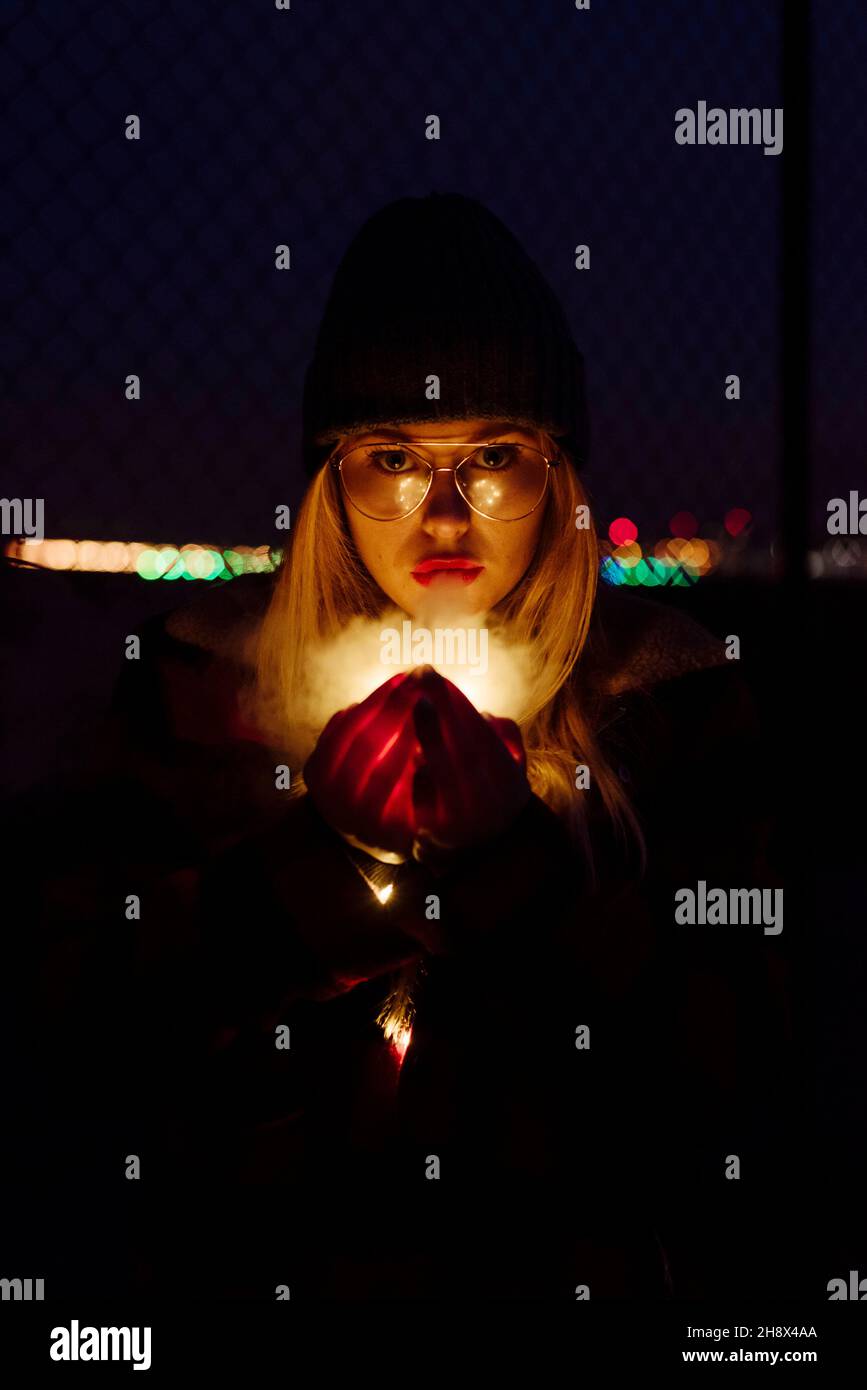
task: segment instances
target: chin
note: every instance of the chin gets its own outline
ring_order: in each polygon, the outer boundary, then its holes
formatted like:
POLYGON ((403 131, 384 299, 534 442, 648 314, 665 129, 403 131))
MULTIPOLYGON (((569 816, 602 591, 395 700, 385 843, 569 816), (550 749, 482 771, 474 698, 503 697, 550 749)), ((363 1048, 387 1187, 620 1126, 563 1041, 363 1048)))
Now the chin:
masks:
MULTIPOLYGON (((471 593, 473 586, 469 586, 455 595, 455 613, 470 618, 488 612, 493 604, 483 593, 471 593)), ((422 589, 418 594, 407 595, 400 606, 415 621, 421 621, 424 616, 430 613, 431 595, 422 589)), ((442 622, 446 627, 449 623, 448 608, 443 610, 442 622)))

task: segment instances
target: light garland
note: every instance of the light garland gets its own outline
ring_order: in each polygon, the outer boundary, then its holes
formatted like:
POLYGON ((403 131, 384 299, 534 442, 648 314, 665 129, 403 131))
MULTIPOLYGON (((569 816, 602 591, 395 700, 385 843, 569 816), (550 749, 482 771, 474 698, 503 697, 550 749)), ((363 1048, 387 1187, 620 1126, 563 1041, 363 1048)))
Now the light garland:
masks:
MULTIPOLYGON (((382 1030, 384 1038, 394 1048, 401 1066, 412 1040, 412 1021, 415 1011, 411 996, 411 982, 404 971, 400 979, 385 1001, 375 1020, 382 1030)), ((393 879, 384 880, 394 872, 394 866, 375 861, 369 874, 347 844, 343 844, 347 856, 377 901, 383 906, 393 899, 395 888, 393 879)))

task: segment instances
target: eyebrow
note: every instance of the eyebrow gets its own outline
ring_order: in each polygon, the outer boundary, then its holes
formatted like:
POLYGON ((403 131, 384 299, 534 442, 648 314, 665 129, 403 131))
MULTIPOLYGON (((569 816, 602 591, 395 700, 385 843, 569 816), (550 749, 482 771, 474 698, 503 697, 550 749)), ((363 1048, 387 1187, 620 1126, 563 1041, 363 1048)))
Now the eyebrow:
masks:
MULTIPOLYGON (((475 442, 493 435, 520 434, 532 436, 534 432, 527 427, 504 421, 483 421, 477 430, 466 435, 466 442, 475 442)), ((399 428, 383 428, 372 431, 366 431, 355 436, 350 436, 358 441, 373 440, 399 440, 407 437, 399 428)), ((424 439, 424 422, 419 422, 418 437, 424 439)), ((447 444, 446 440, 436 440, 432 442, 447 444)))

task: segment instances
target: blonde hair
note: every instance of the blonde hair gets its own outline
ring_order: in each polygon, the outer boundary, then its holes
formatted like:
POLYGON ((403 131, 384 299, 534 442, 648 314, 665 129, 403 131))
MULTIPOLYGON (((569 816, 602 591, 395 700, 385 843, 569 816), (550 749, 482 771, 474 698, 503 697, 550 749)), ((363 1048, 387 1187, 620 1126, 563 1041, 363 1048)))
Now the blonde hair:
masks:
MULTIPOLYGON (((536 672, 526 708, 518 721, 527 754, 527 774, 532 791, 565 821, 573 840, 583 852, 591 879, 594 875, 594 859, 583 796, 575 793, 575 765, 586 763, 617 843, 636 848, 643 869, 644 842, 639 822, 619 780, 598 746, 575 674, 587 644, 598 581, 600 553, 594 526, 575 527, 578 506, 590 507, 577 472, 547 434, 539 430, 539 445, 551 460, 559 457, 560 465, 552 469, 543 522, 533 561, 515 589, 497 607, 496 618, 512 639, 531 646, 536 657, 536 672)), ((376 618, 388 602, 360 560, 346 522, 339 478, 327 462, 315 475, 303 499, 258 640, 253 712, 262 729, 291 754, 295 795, 304 791, 303 779, 295 774, 295 760, 303 761, 315 735, 293 719, 293 693, 302 689, 308 652, 313 645, 335 636, 355 616, 376 618)))

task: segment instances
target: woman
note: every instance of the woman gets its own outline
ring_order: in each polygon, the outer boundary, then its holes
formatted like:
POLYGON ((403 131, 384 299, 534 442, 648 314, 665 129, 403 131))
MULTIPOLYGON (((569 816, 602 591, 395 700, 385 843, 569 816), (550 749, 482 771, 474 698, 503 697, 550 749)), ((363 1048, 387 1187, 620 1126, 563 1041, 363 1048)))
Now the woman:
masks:
POLYGON ((783 1033, 772 1007, 767 942, 675 926, 674 891, 697 883, 761 885, 764 810, 748 784, 757 738, 749 702, 717 639, 674 611, 597 585, 599 554, 581 476, 587 441, 582 364, 563 314, 536 267, 493 214, 465 197, 437 195, 390 204, 364 226, 338 269, 304 386, 304 450, 311 479, 279 574, 230 585, 145 631, 142 664, 125 672, 90 794, 103 809, 109 787, 135 788, 136 821, 121 834, 107 825, 88 879, 78 846, 67 851, 88 886, 60 892, 63 947, 46 946, 50 980, 67 975, 75 903, 89 924, 91 951, 75 957, 88 987, 69 1005, 77 1069, 106 1051, 81 1020, 116 991, 117 967, 105 953, 125 893, 141 897, 123 1012, 136 1062, 121 1137, 79 1124, 76 1134, 91 1166, 114 1145, 142 1158, 146 1209, 130 1216, 135 1289, 170 1295, 183 1267, 219 1296, 259 1298, 652 1298, 717 1292, 740 1269, 762 1175, 772 1177, 770 1134, 757 1109, 783 1033), (316 682, 317 656, 358 620, 380 625, 394 611, 413 620, 447 610, 530 656, 516 718, 480 709, 427 664, 393 674, 334 712, 316 682), (731 1153, 749 1168, 751 1196, 724 1178, 731 1153), (191 1214, 190 1183, 207 1194, 196 1220, 191 1214))

